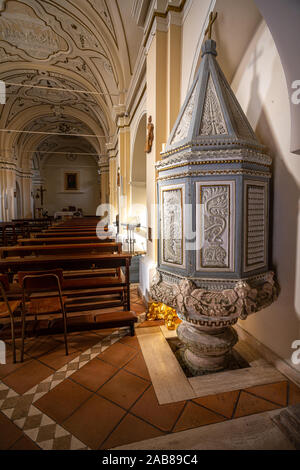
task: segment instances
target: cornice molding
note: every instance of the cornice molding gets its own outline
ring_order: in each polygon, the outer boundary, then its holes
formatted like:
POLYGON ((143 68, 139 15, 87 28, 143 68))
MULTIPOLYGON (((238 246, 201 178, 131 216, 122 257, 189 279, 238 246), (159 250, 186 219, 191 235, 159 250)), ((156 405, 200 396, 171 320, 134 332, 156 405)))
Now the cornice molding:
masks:
POLYGON ((169 25, 172 24, 182 24, 182 14, 186 1, 187 0, 180 0, 165 4, 165 2, 160 2, 157 0, 151 4, 151 9, 148 13, 145 25, 144 32, 144 36, 143 45, 146 49, 147 52, 151 45, 152 39, 155 34, 156 30, 163 31, 168 31, 169 25), (179 20, 179 15, 180 13, 180 23, 179 20))
POLYGON ((138 26, 143 27, 144 25, 147 14, 150 4, 151 0, 134 0, 132 6, 131 15, 135 20, 138 26))
POLYGON ((136 96, 138 92, 141 87, 142 82, 146 81, 146 55, 144 46, 142 45, 140 48, 137 59, 133 74, 126 96, 125 107, 129 114, 131 113, 131 110, 134 105, 135 99, 136 101, 136 96))

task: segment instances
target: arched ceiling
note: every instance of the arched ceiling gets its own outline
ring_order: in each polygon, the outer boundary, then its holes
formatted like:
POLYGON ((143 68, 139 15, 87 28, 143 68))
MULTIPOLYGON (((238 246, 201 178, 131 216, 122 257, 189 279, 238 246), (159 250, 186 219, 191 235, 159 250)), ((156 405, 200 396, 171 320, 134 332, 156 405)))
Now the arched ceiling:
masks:
POLYGON ((37 147, 32 160, 32 166, 34 170, 41 170, 52 156, 59 155, 66 155, 69 160, 76 162, 77 157, 85 153, 95 160, 96 164, 98 161, 98 154, 92 144, 85 138, 75 139, 74 137, 66 136, 62 136, 58 139, 54 136, 49 136, 41 142, 37 147))
MULTIPOLYGON (((0 79, 12 85, 7 85, 7 103, 0 107, 0 129, 6 128, 39 132, 56 132, 61 133, 61 129, 72 129, 73 133, 94 134, 105 137, 91 140, 90 145, 99 153, 104 152, 105 144, 115 132, 114 107, 123 103, 125 91, 129 85, 142 38, 142 31, 136 24, 130 14, 134 0, 44 0, 0 0, 0 79), (76 93, 75 90, 81 90, 90 93, 76 93), (26 85, 21 88, 18 84, 26 85)), ((8 134, 0 132, 0 148, 7 147, 7 141, 17 152, 20 147, 35 150, 45 139, 45 135, 8 134)), ((46 142, 56 144, 57 139, 48 138, 46 142)))

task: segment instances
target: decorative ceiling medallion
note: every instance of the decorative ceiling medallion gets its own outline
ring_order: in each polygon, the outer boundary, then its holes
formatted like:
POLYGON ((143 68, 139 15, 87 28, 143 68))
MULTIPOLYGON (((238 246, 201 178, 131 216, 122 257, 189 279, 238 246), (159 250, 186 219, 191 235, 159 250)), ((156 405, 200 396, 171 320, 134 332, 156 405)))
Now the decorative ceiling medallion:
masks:
POLYGON ((66 157, 66 159, 73 162, 74 161, 77 159, 77 155, 71 154, 67 154, 66 157))
POLYGON ((8 3, 5 11, 1 14, 0 31, 0 41, 6 42, 12 49, 16 48, 26 53, 29 57, 40 60, 48 59, 55 54, 59 52, 68 52, 68 43, 60 36, 44 21, 38 17, 32 8, 20 2, 13 1, 8 3))

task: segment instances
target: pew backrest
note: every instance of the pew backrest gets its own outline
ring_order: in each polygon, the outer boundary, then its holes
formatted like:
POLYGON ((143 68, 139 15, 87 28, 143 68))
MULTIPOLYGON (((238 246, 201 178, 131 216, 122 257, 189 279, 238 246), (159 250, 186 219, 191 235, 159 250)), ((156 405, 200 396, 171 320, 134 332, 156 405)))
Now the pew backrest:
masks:
POLYGON ((122 253, 122 243, 109 242, 107 243, 101 243, 93 244, 89 243, 83 244, 70 244, 44 245, 14 246, 2 247, 0 248, 1 258, 18 257, 30 256, 53 255, 68 254, 72 253, 76 254, 93 253, 122 253))

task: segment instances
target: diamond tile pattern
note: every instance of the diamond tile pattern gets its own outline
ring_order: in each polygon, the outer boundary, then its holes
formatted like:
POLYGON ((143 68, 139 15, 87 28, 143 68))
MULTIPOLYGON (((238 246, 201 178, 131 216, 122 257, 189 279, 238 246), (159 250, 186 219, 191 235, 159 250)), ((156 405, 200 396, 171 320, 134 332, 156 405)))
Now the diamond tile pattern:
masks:
POLYGON ((33 387, 22 395, 19 394, 2 381, 0 381, 0 410, 5 415, 33 441, 43 450, 84 450, 89 449, 87 445, 74 436, 35 406, 34 403, 101 353, 127 333, 125 329, 114 331, 107 337, 80 354, 57 371, 33 387))
MULTIPOLYGON (((159 405, 137 337, 128 336, 128 329, 113 329, 75 334, 70 342, 70 356, 64 356, 63 338, 58 337, 42 339, 39 344, 28 342, 26 361, 22 364, 9 364, 0 367, 0 434, 0 449, 36 449, 51 450, 110 449, 125 444, 163 435, 167 433, 176 432, 282 407, 300 402, 300 390, 295 384, 284 382, 255 386, 248 389, 224 393, 166 405, 159 405), (22 383, 22 374, 30 373, 26 384, 22 383), (64 406, 64 402, 68 402, 68 406, 64 406)), ((142 303, 138 296, 133 294, 133 305, 141 309, 142 303)), ((158 325, 153 321, 151 325, 158 325)))

